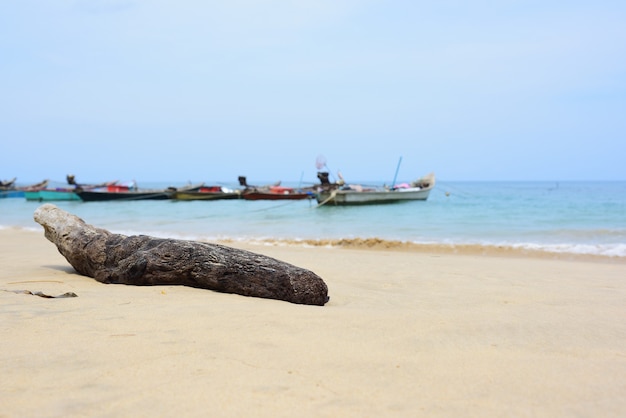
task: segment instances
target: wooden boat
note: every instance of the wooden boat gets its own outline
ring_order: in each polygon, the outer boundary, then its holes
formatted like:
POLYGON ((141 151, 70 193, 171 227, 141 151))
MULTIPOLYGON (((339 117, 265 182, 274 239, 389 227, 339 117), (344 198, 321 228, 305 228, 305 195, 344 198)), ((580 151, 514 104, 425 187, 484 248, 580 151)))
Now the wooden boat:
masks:
POLYGON ((207 187, 202 187, 195 191, 176 191, 173 196, 173 199, 180 200, 215 200, 238 199, 241 197, 241 191, 230 189, 219 186, 209 186, 207 187))
POLYGON ((243 191, 241 193, 241 197, 246 200, 296 200, 311 199, 315 198, 314 188, 294 188, 281 186, 280 180, 272 185, 260 186, 252 186, 247 184, 246 176, 238 176, 239 184, 244 187, 243 191))
POLYGON ((46 188, 49 182, 48 180, 44 180, 38 183, 26 186, 19 187, 15 185, 16 177, 11 180, 7 181, 0 181, 0 198, 4 198, 9 197, 14 198, 21 197, 25 197, 25 193, 28 191, 35 191, 40 190, 46 188))
POLYGON ((292 200, 315 199, 315 194, 312 188, 311 190, 278 186, 271 186, 271 187, 256 189, 258 188, 248 188, 242 192, 242 198, 246 200, 292 200))
POLYGON ((76 192, 80 199, 86 202, 99 201, 124 201, 147 200, 163 200, 172 199, 175 193, 181 191, 196 191, 205 185, 201 183, 199 184, 186 186, 181 188, 171 187, 163 189, 138 189, 131 187, 111 185, 105 188, 89 190, 77 189, 76 192))
POLYGON ((380 187, 367 187, 359 185, 343 185, 339 184, 327 185, 322 185, 316 196, 318 202, 318 206, 327 205, 355 205, 372 204, 393 203, 420 200, 426 201, 435 184, 435 175, 431 173, 409 184, 398 185, 390 188, 380 187))
POLYGON ((29 190, 25 191, 25 198, 29 201, 37 201, 41 202, 48 201, 81 201, 80 197, 75 192, 80 189, 89 190, 116 185, 118 181, 112 181, 95 184, 79 184, 74 181, 74 175, 67 175, 67 183, 72 187, 47 187, 36 190, 29 190))

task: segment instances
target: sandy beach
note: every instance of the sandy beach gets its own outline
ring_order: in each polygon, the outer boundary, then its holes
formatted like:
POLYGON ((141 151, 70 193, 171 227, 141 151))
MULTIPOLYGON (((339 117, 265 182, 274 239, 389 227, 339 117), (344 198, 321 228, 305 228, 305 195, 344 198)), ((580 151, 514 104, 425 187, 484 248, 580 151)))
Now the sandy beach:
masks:
POLYGON ((401 250, 228 244, 262 253, 314 271, 328 283, 330 300, 325 306, 307 306, 177 286, 142 287, 104 284, 77 274, 41 232, 0 229, 0 302, 2 338, 0 344, 0 417, 116 417, 120 416, 241 417, 571 417, 618 417, 626 415, 626 262, 401 250), (78 298, 42 298, 24 291, 58 295, 73 291, 78 298))

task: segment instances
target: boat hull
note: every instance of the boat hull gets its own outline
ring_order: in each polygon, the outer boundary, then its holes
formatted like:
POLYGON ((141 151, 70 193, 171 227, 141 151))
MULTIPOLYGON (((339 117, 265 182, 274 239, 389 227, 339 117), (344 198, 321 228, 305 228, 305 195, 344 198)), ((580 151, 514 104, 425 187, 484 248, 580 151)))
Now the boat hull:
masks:
POLYGON ((25 192, 20 190, 1 190, 0 193, 0 198, 18 198, 25 197, 25 192))
POLYGON ((426 188, 424 189, 410 189, 382 191, 365 191, 343 190, 337 190, 317 193, 316 198, 319 204, 338 205, 356 205, 377 204, 396 203, 410 201, 423 201, 427 200, 432 188, 426 188))
POLYGON ((46 201, 77 201, 81 199, 78 196, 74 191, 58 190, 41 190, 37 191, 25 191, 24 195, 27 201, 37 201, 41 202, 46 201))
POLYGON ((173 195, 173 199, 189 201, 194 200, 218 200, 239 199, 241 194, 234 192, 177 192, 173 195))
POLYGON ((118 192, 96 191, 81 191, 76 193, 82 201, 88 202, 99 201, 123 201, 146 200, 164 200, 171 199, 174 193, 173 191, 136 192, 118 192))
POLYGON ((283 193, 261 192, 247 192, 242 194, 242 198, 246 200, 297 200, 312 199, 316 196, 310 193, 283 193))

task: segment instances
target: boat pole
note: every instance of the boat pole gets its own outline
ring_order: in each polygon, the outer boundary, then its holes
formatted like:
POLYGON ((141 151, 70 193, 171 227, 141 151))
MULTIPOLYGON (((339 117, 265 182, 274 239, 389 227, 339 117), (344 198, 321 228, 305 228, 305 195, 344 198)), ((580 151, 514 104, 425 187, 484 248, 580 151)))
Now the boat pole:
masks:
POLYGON ((396 181, 399 170, 402 160, 402 156, 400 156, 399 159, 395 173, 393 181, 391 185, 392 190, 395 186, 396 181))

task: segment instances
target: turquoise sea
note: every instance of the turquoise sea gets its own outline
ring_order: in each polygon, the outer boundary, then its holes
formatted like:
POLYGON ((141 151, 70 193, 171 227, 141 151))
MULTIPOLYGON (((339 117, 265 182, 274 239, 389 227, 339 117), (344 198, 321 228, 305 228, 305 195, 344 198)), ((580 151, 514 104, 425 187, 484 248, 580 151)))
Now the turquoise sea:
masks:
MULTIPOLYGON (((516 251, 535 250, 550 253, 597 255, 620 259, 626 257, 626 182, 447 182, 439 180, 427 201, 354 207, 317 206, 316 201, 247 201, 243 200, 197 201, 66 202, 51 202, 62 208, 81 217, 90 224, 124 234, 138 234, 199 240, 233 240, 285 242, 319 240, 330 243, 345 239, 374 239, 393 242, 398 241, 430 246, 506 247, 516 251)), ((23 198, 0 198, 0 228, 22 228, 41 231, 41 227, 32 220, 33 212, 41 203, 27 201, 23 198)), ((141 185, 147 187, 177 185, 165 182, 141 185)), ((296 183, 283 182, 287 187, 296 183)))

